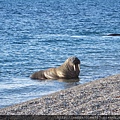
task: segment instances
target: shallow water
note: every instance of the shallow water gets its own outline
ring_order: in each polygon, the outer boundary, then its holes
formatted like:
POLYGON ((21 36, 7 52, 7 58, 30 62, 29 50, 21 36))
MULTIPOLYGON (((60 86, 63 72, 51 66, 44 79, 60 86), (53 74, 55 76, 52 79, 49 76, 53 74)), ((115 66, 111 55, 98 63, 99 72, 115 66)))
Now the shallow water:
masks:
POLYGON ((62 1, 52 0, 25 0, 27 1, 19 0, 0 0, 0 108, 35 98, 64 89, 80 84, 115 74, 120 73, 120 65, 119 61, 120 57, 120 37, 111 37, 106 35, 110 33, 120 33, 120 0, 112 0, 110 2, 99 0, 91 1, 93 0, 82 1, 84 0, 66 0, 62 1), (60 65, 70 56, 77 56, 81 61, 81 72, 79 77, 81 81, 77 82, 68 82, 60 80, 48 80, 44 81, 32 80, 28 77, 34 72, 42 69, 46 69, 52 67, 56 67, 60 65))

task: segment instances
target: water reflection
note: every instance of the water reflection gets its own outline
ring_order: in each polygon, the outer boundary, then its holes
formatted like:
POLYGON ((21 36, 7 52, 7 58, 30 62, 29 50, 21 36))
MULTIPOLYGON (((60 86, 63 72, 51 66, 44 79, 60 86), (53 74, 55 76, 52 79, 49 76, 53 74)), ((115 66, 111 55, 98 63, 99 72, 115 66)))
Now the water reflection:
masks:
POLYGON ((34 80, 40 82, 49 81, 53 82, 54 81, 64 82, 68 83, 79 82, 80 80, 80 78, 71 79, 67 79, 62 78, 58 79, 48 79, 42 80, 36 79, 32 79, 34 82, 34 80))
POLYGON ((61 85, 62 83, 63 89, 65 89, 70 88, 76 86, 80 84, 79 80, 80 81, 79 77, 78 79, 58 79, 58 81, 61 85))
POLYGON ((76 78, 78 79, 57 79, 51 80, 53 79, 39 80, 31 80, 35 82, 36 81, 39 86, 40 87, 41 87, 40 91, 41 90, 45 91, 44 92, 49 90, 50 91, 54 91, 55 92, 60 90, 69 88, 80 84, 80 78, 76 78))
POLYGON ((58 79, 59 82, 67 82, 68 83, 79 82, 81 80, 78 78, 76 79, 58 79))

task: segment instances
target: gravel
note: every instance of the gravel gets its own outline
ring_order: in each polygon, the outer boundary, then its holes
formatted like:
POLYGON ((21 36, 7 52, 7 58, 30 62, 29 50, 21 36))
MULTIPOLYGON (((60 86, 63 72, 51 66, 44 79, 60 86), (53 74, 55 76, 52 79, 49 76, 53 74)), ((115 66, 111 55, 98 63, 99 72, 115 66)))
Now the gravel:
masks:
POLYGON ((68 89, 62 90, 58 92, 47 95, 41 98, 39 98, 28 101, 18 104, 8 107, 0 109, 0 115, 120 115, 120 74, 112 76, 105 78, 104 78, 97 80, 84 84, 78 85, 74 87, 68 89))

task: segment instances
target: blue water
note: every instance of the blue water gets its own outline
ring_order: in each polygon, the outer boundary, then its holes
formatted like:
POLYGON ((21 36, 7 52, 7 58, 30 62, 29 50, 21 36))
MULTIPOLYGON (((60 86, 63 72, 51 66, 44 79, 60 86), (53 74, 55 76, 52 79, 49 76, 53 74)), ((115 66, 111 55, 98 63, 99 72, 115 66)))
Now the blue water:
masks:
POLYGON ((81 84, 101 78, 115 74, 120 73, 120 37, 111 37, 105 36, 110 33, 120 33, 120 0, 109 0, 111 1, 103 0, 48 0, 0 0, 0 108, 1 108, 31 99, 36 98, 64 89, 69 88, 76 85, 81 84), (46 69, 52 67, 56 67, 60 65, 70 56, 77 56, 81 61, 81 65, 80 82, 69 82, 57 80, 46 80, 44 81, 32 80, 28 77, 34 72, 42 69, 46 69))

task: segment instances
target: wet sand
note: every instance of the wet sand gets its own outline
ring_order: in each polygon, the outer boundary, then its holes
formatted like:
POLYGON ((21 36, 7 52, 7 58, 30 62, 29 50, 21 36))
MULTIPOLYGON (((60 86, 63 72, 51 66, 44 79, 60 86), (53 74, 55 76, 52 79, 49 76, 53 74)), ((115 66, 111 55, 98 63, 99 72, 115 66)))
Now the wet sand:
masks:
POLYGON ((77 86, 54 93, 44 96, 44 97, 31 100, 18 104, 8 107, 0 109, 0 115, 120 115, 120 74, 112 76, 105 78, 104 78, 90 82, 85 84, 77 85, 77 86))

